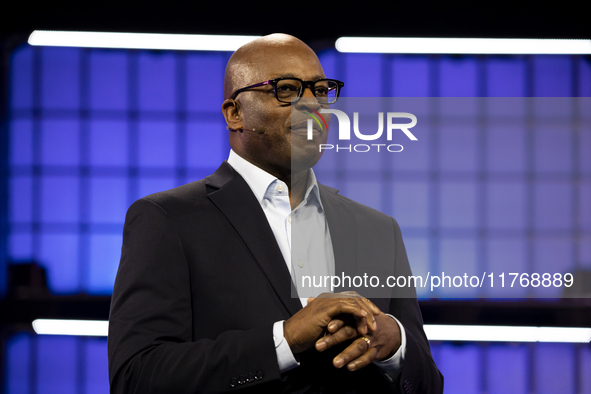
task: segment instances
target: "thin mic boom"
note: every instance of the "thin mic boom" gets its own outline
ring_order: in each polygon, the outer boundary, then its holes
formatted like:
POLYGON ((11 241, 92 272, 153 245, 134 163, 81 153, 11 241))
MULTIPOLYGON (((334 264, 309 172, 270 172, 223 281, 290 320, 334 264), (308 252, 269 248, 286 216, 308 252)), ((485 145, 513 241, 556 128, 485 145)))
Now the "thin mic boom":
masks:
POLYGON ((233 132, 240 131, 249 131, 256 132, 260 134, 265 133, 261 131, 259 131, 257 132, 255 128, 251 129, 240 128, 238 129, 234 129, 228 126, 227 125, 226 129, 233 132))

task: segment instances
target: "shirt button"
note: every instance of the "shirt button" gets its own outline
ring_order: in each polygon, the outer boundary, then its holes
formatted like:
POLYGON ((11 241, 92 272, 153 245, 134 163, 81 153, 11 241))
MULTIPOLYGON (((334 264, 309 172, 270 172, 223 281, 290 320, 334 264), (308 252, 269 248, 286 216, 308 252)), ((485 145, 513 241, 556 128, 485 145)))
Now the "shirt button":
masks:
POLYGON ((288 216, 288 221, 291 225, 292 221, 291 216, 292 215, 288 216))
POLYGON ((298 264, 300 268, 303 268, 304 264, 303 260, 298 260, 298 264))
POLYGON ((284 190, 284 186, 281 184, 280 183, 277 187, 277 189, 280 193, 281 192, 284 190))

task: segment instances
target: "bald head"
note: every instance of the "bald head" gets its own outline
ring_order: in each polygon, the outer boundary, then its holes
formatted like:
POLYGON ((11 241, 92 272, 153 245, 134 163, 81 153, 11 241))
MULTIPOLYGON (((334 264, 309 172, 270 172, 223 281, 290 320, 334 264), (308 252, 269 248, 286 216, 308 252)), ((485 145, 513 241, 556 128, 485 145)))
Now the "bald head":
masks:
POLYGON ((295 37, 285 34, 278 33, 265 36, 254 40, 242 46, 233 54, 229 60, 225 71, 224 88, 224 98, 229 99, 234 91, 243 87, 274 78, 271 74, 273 71, 268 68, 270 60, 275 62, 286 56, 296 54, 300 57, 313 60, 321 67, 318 59, 314 51, 302 41, 295 37))

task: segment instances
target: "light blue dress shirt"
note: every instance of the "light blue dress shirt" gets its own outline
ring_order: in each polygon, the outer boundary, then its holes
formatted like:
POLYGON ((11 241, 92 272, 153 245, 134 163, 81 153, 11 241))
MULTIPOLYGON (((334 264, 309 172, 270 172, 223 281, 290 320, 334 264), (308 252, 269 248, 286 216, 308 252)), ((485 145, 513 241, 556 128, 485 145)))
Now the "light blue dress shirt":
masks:
MULTIPOLYGON (((228 162, 244 179, 261 205, 292 277, 296 283, 304 274, 313 277, 330 276, 334 275, 335 265, 332 244, 314 172, 310 168, 309 184, 302 202, 292 212, 290 203, 288 187, 285 183, 244 159, 231 149, 228 162), (297 227, 291 225, 297 221, 297 227)), ((299 366, 283 335, 283 320, 274 323, 273 332, 279 366, 282 373, 299 366)), ((387 379, 394 380, 401 372, 406 346, 406 336, 404 328, 396 318, 390 315, 398 323, 401 333, 401 346, 395 354, 387 360, 374 362, 383 372, 387 379)), ((316 288, 313 295, 316 296, 323 292, 332 292, 331 288, 316 288)), ((303 306, 307 306, 307 297, 300 299, 303 306)), ((306 289, 306 295, 311 296, 310 289, 306 289)))

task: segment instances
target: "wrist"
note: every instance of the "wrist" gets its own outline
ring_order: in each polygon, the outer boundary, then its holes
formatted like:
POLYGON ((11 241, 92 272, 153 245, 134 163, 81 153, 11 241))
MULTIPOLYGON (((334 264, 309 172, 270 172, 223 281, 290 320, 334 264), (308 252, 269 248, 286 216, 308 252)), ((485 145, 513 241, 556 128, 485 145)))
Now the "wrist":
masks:
POLYGON ((386 360, 394 356, 399 349, 401 345, 401 334, 400 327, 396 320, 385 314, 380 315, 386 318, 382 320, 378 326, 385 327, 386 331, 389 335, 387 335, 387 339, 377 359, 380 361, 386 360))
POLYGON ((284 321, 283 324, 283 336, 289 347, 293 354, 294 353, 295 353, 293 344, 292 339, 289 333, 288 321, 284 321))

